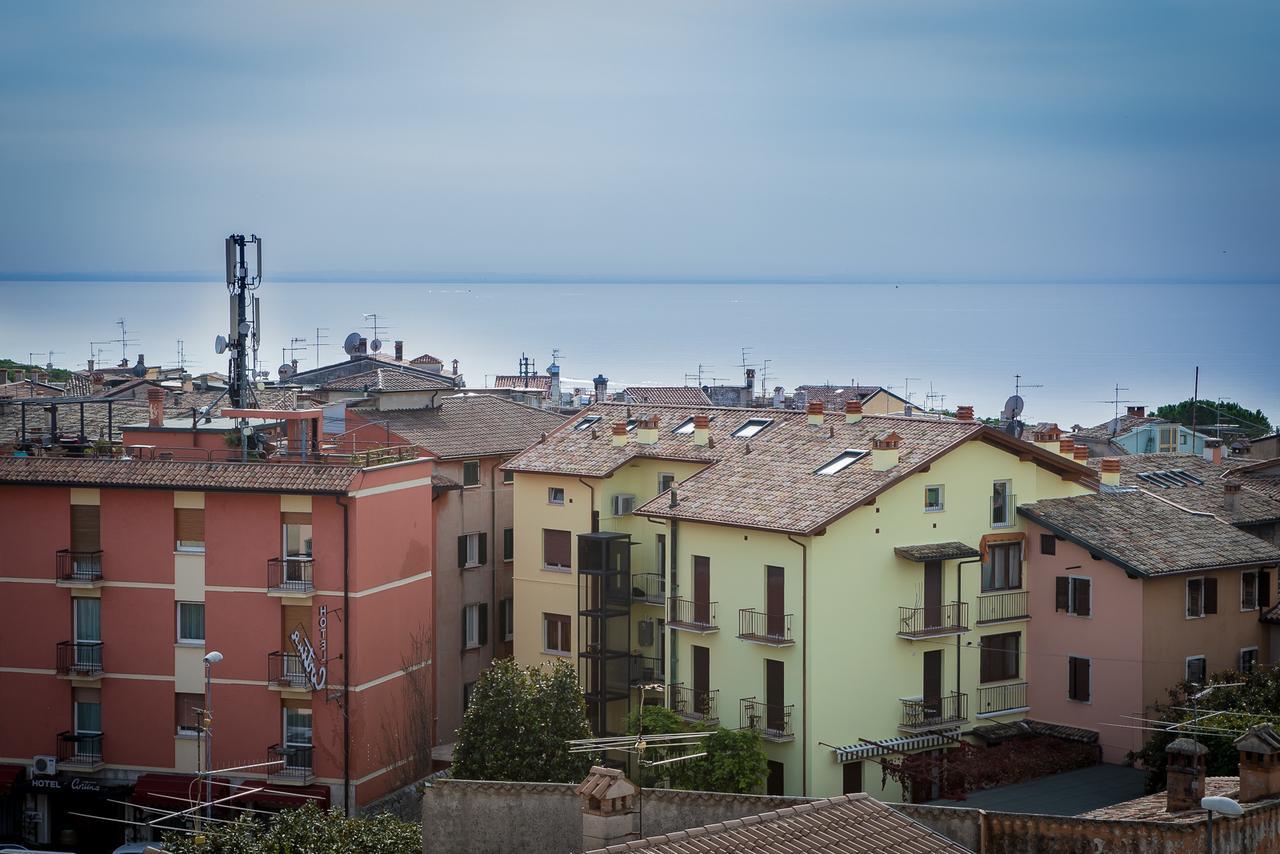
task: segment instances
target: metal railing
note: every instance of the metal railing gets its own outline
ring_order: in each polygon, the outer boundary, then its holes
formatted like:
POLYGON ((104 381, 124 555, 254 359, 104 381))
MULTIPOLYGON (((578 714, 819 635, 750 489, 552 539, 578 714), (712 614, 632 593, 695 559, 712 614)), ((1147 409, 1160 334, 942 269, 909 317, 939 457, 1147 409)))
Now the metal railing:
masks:
POLYGON ((763 703, 753 697, 740 700, 742 728, 752 729, 760 733, 766 739, 774 741, 784 741, 793 739, 792 716, 794 705, 771 704, 763 703))
POLYGON ((268 748, 268 761, 282 761, 283 764, 268 766, 268 781, 309 781, 313 774, 313 748, 309 746, 286 745, 276 744, 268 748))
POLYGON ((705 720, 714 722, 718 720, 718 689, 704 691, 700 691, 687 687, 682 684, 674 684, 669 687, 670 708, 681 716, 691 720, 705 720))
POLYGON ((631 575, 632 600, 644 602, 651 604, 662 605, 665 601, 665 577, 660 573, 637 573, 631 575))
POLYGON ((967 694, 954 692, 943 696, 935 698, 901 700, 902 706, 901 727, 905 729, 927 729, 946 726, 967 720, 967 694))
POLYGON ((272 592, 314 593, 313 572, 314 560, 309 557, 270 558, 267 563, 267 587, 272 592))
POLYGON ((664 663, 662 658, 649 656, 633 655, 631 659, 630 680, 632 686, 649 683, 664 683, 664 663))
POLYGON ((103 643, 99 641, 65 641, 57 643, 57 669, 59 674, 66 675, 95 676, 103 673, 103 643))
POLYGON ((739 609, 739 630, 738 637, 745 640, 777 645, 793 643, 792 626, 792 614, 771 613, 748 609, 739 609))
POLYGON ((56 553, 56 580, 67 582, 90 582, 103 580, 101 564, 102 551, 83 551, 61 550, 56 553))
POLYGON ((986 623, 1022 619, 1028 617, 1028 591, 1023 590, 1004 592, 996 592, 980 595, 978 599, 978 623, 986 623))
POLYGON ((995 528, 1001 528, 1010 527, 1016 524, 1017 496, 1011 493, 1005 493, 1003 504, 995 503, 993 494, 990 509, 990 527, 995 528))
POLYGON ((716 614, 718 602, 702 602, 673 597, 669 597, 668 602, 668 624, 683 630, 696 631, 711 631, 717 629, 716 614))
POLYGON ((92 765, 102 762, 103 750, 103 734, 99 733, 89 734, 65 731, 58 734, 58 762, 69 765, 92 765))
POLYGON ((312 686, 307 672, 303 664, 301 656, 295 653, 279 652, 270 652, 268 656, 268 679, 271 684, 278 686, 282 686, 297 690, 311 690, 312 686))
POLYGON ((953 602, 933 607, 899 607, 898 635, 908 637, 922 637, 939 634, 952 634, 968 630, 968 604, 963 602, 953 602))
POLYGON ((989 714, 1026 708, 1028 684, 1024 682, 1006 684, 987 687, 979 687, 977 696, 978 704, 975 714, 989 714))

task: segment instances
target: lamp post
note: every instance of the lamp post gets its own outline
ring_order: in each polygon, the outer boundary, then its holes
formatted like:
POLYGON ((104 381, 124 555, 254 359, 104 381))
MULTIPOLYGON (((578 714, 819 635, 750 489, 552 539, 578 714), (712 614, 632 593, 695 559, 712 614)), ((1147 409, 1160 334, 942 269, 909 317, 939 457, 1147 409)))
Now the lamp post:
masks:
POLYGON ((1243 806, 1232 798, 1217 796, 1203 797, 1200 802, 1201 808, 1205 809, 1208 817, 1207 826, 1207 839, 1206 850, 1209 854, 1213 854, 1213 840, 1212 819, 1215 812, 1219 813, 1226 817, 1240 817, 1243 813, 1243 806))
POLYGON ((211 818, 212 806, 212 745, 211 666, 223 661, 223 655, 215 650, 207 653, 203 658, 205 674, 204 724, 205 780, 205 818, 211 818))

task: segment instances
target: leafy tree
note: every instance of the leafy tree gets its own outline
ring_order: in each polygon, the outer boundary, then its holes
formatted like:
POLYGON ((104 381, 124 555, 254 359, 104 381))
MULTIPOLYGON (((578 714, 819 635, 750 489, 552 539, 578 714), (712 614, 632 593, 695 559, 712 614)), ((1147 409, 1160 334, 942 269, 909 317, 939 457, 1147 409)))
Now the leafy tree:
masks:
MULTIPOLYGON (((691 790, 740 793, 759 792, 767 776, 768 761, 760 734, 752 729, 734 730, 718 727, 704 742, 705 757, 660 766, 661 770, 644 768, 639 776, 643 785, 652 785, 660 773, 665 773, 672 787, 691 790)), ((645 733, 677 733, 703 729, 697 726, 691 727, 671 709, 658 706, 645 706, 641 714, 633 713, 628 723, 628 733, 636 734, 642 713, 645 733)), ((645 752, 648 760, 667 758, 667 753, 660 748, 651 748, 645 752)))
POLYGON ((452 772, 455 778, 470 779, 547 782, 580 782, 589 771, 593 757, 589 754, 569 754, 567 741, 591 737, 576 672, 569 664, 557 661, 549 668, 522 668, 511 659, 495 661, 479 678, 457 737, 452 772))
MULTIPOLYGON (((1195 402, 1194 411, 1197 430, 1201 432, 1208 426, 1221 422, 1238 425, 1239 431, 1249 438, 1257 438, 1273 432, 1270 422, 1261 410, 1250 411, 1234 402, 1221 402, 1200 399, 1195 402)), ((1162 405, 1154 411, 1155 416, 1190 427, 1192 423, 1193 402, 1190 398, 1179 403, 1162 405)))
POLYGON ((346 818, 337 807, 324 812, 309 804, 297 809, 282 811, 265 823, 256 818, 241 815, 233 824, 219 824, 196 835, 176 833, 166 834, 164 848, 173 854, 309 854, 417 854, 422 850, 421 826, 402 822, 386 812, 373 818, 346 818))
POLYGON ((49 379, 54 382, 66 382, 72 374, 70 370, 55 367, 51 372, 46 366, 29 365, 5 358, 0 360, 0 370, 21 370, 26 371, 28 376, 37 371, 49 374, 49 379))

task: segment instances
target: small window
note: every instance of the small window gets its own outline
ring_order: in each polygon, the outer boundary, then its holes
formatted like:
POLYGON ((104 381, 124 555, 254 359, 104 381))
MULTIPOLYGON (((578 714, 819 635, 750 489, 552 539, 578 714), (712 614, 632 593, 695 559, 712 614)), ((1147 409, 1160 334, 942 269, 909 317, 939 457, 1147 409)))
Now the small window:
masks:
POLYGON ((1055 603, 1055 611, 1064 611, 1069 614, 1085 617, 1090 616, 1092 611, 1092 602, 1091 579, 1086 577, 1068 576, 1058 576, 1056 580, 1055 603))
POLYGON ((470 707, 471 701, 474 694, 476 683, 474 680, 463 684, 462 703, 462 707, 464 715, 470 707))
POLYGON ((1193 656, 1186 659, 1186 681, 1195 685, 1202 686, 1206 684, 1206 678, 1207 668, 1205 656, 1193 656))
POLYGON ((1254 647, 1241 649, 1239 655, 1239 672, 1246 674, 1253 673, 1257 667, 1258 659, 1258 648, 1254 647))
POLYGON ((487 605, 483 603, 473 603, 465 606, 462 610, 462 641, 464 650, 478 648, 486 642, 487 628, 487 605))
POLYGON ((659 473, 658 492, 660 494, 664 493, 674 485, 676 479, 674 474, 670 473, 659 473))
POLYGON ((635 430, 640 419, 633 418, 629 418, 626 422, 626 431, 631 432, 635 430))
POLYGON ((991 510, 991 527, 1001 527, 1013 524, 1011 509, 1011 482, 1007 480, 993 482, 991 510))
POLYGON ((175 693, 175 718, 176 734, 182 736, 193 736, 199 733, 201 722, 201 711, 204 706, 204 696, 197 693, 175 693))
POLYGON ((1242 572, 1241 579, 1240 610, 1245 611, 1257 610, 1259 604, 1259 574, 1257 570, 1250 570, 1242 572))
POLYGON ((284 513, 282 517, 283 554, 286 559, 307 560, 313 557, 311 514, 307 513, 284 513))
POLYGON ((765 429, 771 424, 773 419, 769 418, 751 418, 734 430, 730 435, 736 438, 749 438, 753 437, 765 429))
POLYGON ((981 589, 984 593, 988 592, 1021 589, 1021 578, 1022 560, 1020 543, 1009 543, 989 546, 989 558, 982 566, 981 589))
POLYGON ((554 505, 563 505, 565 502, 565 492, 564 488, 558 487, 548 487, 548 503, 554 505))
POLYGON ((556 571, 569 571, 572 567, 571 555, 572 551, 572 536, 569 531, 544 529, 544 569, 556 571))
POLYGON ((980 681, 985 683, 1006 680, 1017 679, 1019 675, 1020 632, 984 636, 980 642, 980 681))
POLYGON ((463 487, 472 487, 480 485, 480 462, 477 460, 463 462, 463 487))
POLYGON ((1191 619, 1198 619, 1217 612, 1217 578, 1198 577, 1186 579, 1186 618, 1191 619))
POLYGON ((205 640, 205 608, 204 603, 188 602, 177 602, 177 639, 178 643, 203 644, 205 640))
POLYGON ((505 528, 503 532, 503 560, 509 562, 514 560, 514 528, 505 528))
POLYGON ((176 508, 174 512, 175 542, 176 551, 193 552, 204 552, 205 548, 204 515, 204 510, 200 508, 176 508))
POLYGON ((503 476, 503 484, 509 485, 514 483, 514 476, 515 472, 511 470, 504 470, 502 474, 503 476))
POLYGON ((1056 545, 1057 539, 1055 535, 1051 534, 1040 534, 1040 550, 1042 555, 1056 555, 1056 545))
POLYGON ((602 420, 602 416, 594 415, 590 415, 582 418, 574 425, 573 429, 577 431, 585 430, 602 420))
POLYGON ((1091 694, 1090 678, 1091 659, 1071 656, 1068 660, 1068 695, 1069 699, 1080 702, 1089 702, 1091 694))
POLYGON ((925 486, 925 512, 941 512, 944 508, 944 490, 942 485, 925 486))
POLYGON ((863 450, 847 449, 833 459, 816 470, 814 474, 825 475, 833 475, 845 469, 863 457, 867 455, 867 451, 863 450))
POLYGON ((544 652, 553 654, 566 655, 571 654, 571 624, 568 615, 550 614, 543 613, 544 631, 544 652))
POLYGON ((483 532, 460 535, 458 539, 458 554, 459 568, 466 569, 481 566, 487 563, 487 535, 483 532))
POLYGON ((513 599, 509 597, 499 601, 500 630, 503 640, 508 642, 512 640, 514 636, 514 616, 513 599))

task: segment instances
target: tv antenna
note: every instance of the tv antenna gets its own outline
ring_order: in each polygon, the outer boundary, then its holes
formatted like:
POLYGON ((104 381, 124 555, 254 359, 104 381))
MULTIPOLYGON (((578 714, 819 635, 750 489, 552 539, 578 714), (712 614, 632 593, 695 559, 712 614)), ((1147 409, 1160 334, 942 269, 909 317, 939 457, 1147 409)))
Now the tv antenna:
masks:
POLYGON ((101 365, 101 353, 106 344, 114 343, 111 341, 90 341, 90 358, 93 362, 95 369, 100 369, 101 365))
POLYGON ((1117 382, 1114 387, 1114 395, 1111 400, 1097 401, 1101 403, 1112 403, 1114 407, 1114 413, 1111 428, 1111 435, 1115 436, 1118 431, 1119 405, 1123 403, 1131 403, 1135 401, 1124 399, 1119 399, 1119 392, 1124 391, 1131 390, 1127 387, 1120 387, 1117 382))
POLYGON ((684 378, 687 386, 689 380, 696 380, 698 386, 701 387, 703 383, 703 374, 715 366, 711 365, 706 365, 699 362, 696 373, 685 373, 684 378))
POLYGON ((536 374, 536 366, 534 360, 530 359, 526 354, 522 353, 518 363, 518 374, 521 378, 522 384, 527 386, 527 380, 536 374))
POLYGON ((767 397, 772 395, 772 391, 768 386, 768 372, 769 366, 773 360, 767 358, 762 360, 761 375, 761 391, 763 395, 767 397))
POLYGON ((121 345, 122 360, 122 367, 127 363, 127 355, 128 345, 138 343, 140 339, 130 338, 129 339, 126 326, 126 318, 121 317, 116 321, 116 325, 120 328, 120 338, 113 339, 113 343, 118 343, 121 345))
POLYGON ((186 364, 184 348, 184 339, 178 338, 176 342, 177 344, 177 358, 179 370, 181 372, 185 372, 185 364, 186 364))
POLYGON ((363 316, 366 321, 372 318, 372 324, 365 327, 372 330, 373 336, 370 342, 370 349, 376 353, 381 349, 382 344, 379 333, 379 329, 385 330, 393 328, 385 324, 380 325, 378 320, 379 314, 375 312, 373 313, 364 313, 363 316))
POLYGON ((330 329, 326 327, 316 327, 313 341, 313 345, 315 349, 315 357, 316 367, 320 367, 322 363, 320 359, 320 348, 323 344, 327 346, 327 342, 322 342, 322 337, 328 337, 324 334, 330 329))
POLYGON ((904 379, 904 392, 903 397, 909 402, 911 401, 910 382, 914 381, 919 382, 923 382, 922 378, 906 377, 904 379))
POLYGON ((282 347, 282 355, 287 352, 289 357, 282 360, 293 362, 297 361, 296 355, 297 351, 308 349, 307 339, 298 337, 292 337, 288 347, 282 347))
POLYGON ((1014 396, 1020 396, 1023 389, 1034 388, 1043 388, 1044 384, 1030 384, 1021 382, 1021 374, 1015 374, 1015 387, 1014 396))

